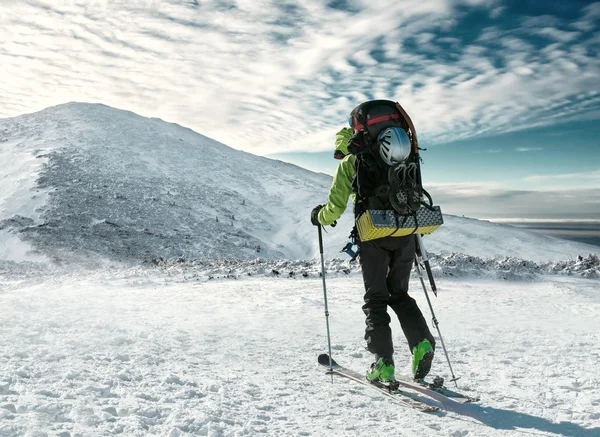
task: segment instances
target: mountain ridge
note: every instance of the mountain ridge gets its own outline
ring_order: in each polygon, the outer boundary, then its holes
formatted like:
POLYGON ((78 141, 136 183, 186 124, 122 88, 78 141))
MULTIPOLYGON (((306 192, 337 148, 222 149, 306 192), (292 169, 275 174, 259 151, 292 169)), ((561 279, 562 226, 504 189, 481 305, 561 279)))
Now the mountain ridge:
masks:
MULTIPOLYGON (((39 250, 54 255, 52 248, 64 249, 62 257, 74 250, 93 256, 95 252, 124 259, 141 259, 154 256, 173 257, 179 256, 212 257, 272 257, 293 256, 295 251, 279 246, 282 240, 275 238, 279 229, 303 223, 299 217, 308 216, 305 205, 314 190, 327 193, 330 177, 315 175, 300 167, 238 151, 181 126, 139 116, 133 113, 95 104, 66 104, 36 113, 0 121, 0 132, 4 138, 3 150, 14 148, 23 160, 42 159, 44 164, 29 166, 29 189, 46 198, 46 208, 42 213, 39 205, 21 214, 3 207, 0 228, 12 228, 39 250), (293 199, 303 199, 302 203, 294 203, 293 199), (276 209, 287 212, 276 215, 276 209), (286 189, 291 196, 283 196, 286 189), (262 177, 253 177, 257 171, 262 177)), ((13 186, 23 179, 24 171, 13 175, 13 186)), ((18 201, 31 202, 23 194, 18 201)), ((303 230, 311 231, 310 223, 303 230)))

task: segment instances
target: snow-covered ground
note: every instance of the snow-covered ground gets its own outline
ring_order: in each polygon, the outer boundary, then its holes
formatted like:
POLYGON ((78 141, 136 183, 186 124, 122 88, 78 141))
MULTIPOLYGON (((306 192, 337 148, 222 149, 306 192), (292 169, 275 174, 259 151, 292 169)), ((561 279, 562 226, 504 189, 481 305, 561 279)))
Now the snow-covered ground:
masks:
MULTIPOLYGON (((597 280, 561 276, 539 281, 454 280, 439 278, 439 297, 432 300, 463 392, 482 395, 480 404, 461 406, 430 415, 399 407, 360 385, 326 376, 316 362, 317 355, 327 350, 322 286, 319 278, 286 277, 209 280, 131 270, 68 275, 44 280, 9 280, 1 284, 0 304, 0 436, 184 436, 188 435, 233 436, 249 435, 296 436, 479 436, 558 435, 580 437, 600 436, 600 346, 600 294, 597 280)), ((361 278, 357 272, 328 280, 331 331, 334 356, 343 364, 362 371, 370 364, 371 355, 364 350, 361 278)), ((409 374, 409 355, 396 320, 393 326, 399 372, 409 374)), ((439 352, 432 373, 448 376, 447 365, 439 352)), ((424 295, 413 280, 413 295, 425 310, 424 295)))
MULTIPOLYGON (((600 264, 597 247, 549 237, 518 228, 462 217, 445 216, 445 225, 425 240, 440 295, 432 300, 462 391, 482 396, 480 404, 447 406, 439 413, 427 415, 395 405, 363 386, 326 376, 315 359, 327 349, 323 296, 315 228, 307 221, 312 207, 325 201, 331 177, 238 151, 179 126, 98 105, 69 104, 0 122, 0 436, 195 436, 467 436, 560 435, 570 437, 600 437, 600 318, 600 264)), ((333 353, 339 362, 360 372, 372 362, 363 342, 362 281, 358 266, 339 252, 347 240, 352 217, 349 211, 336 228, 328 228, 324 237, 333 353)), ((398 372, 409 375, 409 353, 396 320, 393 324, 398 372)), ((413 276, 410 292, 430 317, 418 279, 413 276)), ((443 355, 439 349, 432 373, 450 376, 443 355)))

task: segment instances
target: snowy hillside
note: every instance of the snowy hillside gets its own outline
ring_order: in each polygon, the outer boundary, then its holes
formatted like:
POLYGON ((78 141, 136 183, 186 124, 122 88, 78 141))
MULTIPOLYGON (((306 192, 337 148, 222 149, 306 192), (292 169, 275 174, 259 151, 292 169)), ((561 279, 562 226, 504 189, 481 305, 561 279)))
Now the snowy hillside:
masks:
POLYGON ((312 206, 325 198, 331 179, 327 175, 313 173, 292 165, 235 150, 180 126, 99 105, 73 103, 55 107, 33 114, 0 121, 0 173, 3 177, 0 195, 0 231, 6 247, 0 255, 0 259, 27 259, 17 237, 36 251, 28 259, 73 260, 84 255, 121 261, 137 261, 155 258, 226 258, 279 257, 296 258, 308 256, 314 250, 314 229, 307 220, 312 206))
MULTIPOLYGON (((316 231, 308 219, 311 207, 326 200, 331 178, 288 164, 235 150, 180 126, 100 105, 72 103, 47 109, 37 113, 0 121, 0 261, 52 261, 63 264, 85 259, 140 262, 158 258, 169 259, 310 259, 317 255, 316 231)), ((548 237, 513 227, 446 215, 446 224, 427 240, 427 247, 433 254, 446 255, 461 253, 485 259, 508 256, 534 261, 567 260, 598 251, 596 247, 548 237)), ((345 244, 351 227, 352 215, 349 208, 337 228, 329 228, 325 238, 326 258, 346 257, 338 252, 345 244)))
POLYGON ((485 259, 503 257, 513 257, 536 262, 576 259, 579 254, 583 256, 593 253, 600 254, 600 247, 583 243, 566 240, 544 235, 518 227, 469 218, 444 215, 445 224, 434 233, 427 237, 427 247, 431 252, 441 255, 448 255, 452 253, 467 254, 485 259))

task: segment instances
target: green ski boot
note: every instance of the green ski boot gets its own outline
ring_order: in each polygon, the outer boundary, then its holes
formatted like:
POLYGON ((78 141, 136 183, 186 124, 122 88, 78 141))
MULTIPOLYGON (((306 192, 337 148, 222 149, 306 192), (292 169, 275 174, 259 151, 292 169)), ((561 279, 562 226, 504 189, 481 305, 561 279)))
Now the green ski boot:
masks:
POLYGON ((413 378, 416 380, 421 380, 425 378, 430 371, 434 354, 434 349, 431 344, 426 338, 416 345, 412 350, 413 355, 412 362, 412 366, 413 378))
POLYGON ((390 358, 384 358, 382 357, 372 364, 370 369, 366 372, 366 379, 370 381, 377 381, 385 383, 390 383, 395 381, 394 375, 395 371, 393 360, 390 358))

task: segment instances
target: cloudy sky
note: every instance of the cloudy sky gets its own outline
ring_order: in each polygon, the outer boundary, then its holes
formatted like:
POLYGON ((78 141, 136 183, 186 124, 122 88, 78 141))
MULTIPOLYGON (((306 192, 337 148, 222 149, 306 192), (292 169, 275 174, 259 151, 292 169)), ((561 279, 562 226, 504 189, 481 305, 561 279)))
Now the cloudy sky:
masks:
POLYGON ((600 218, 600 2, 521 0, 302 0, 0 0, 0 117, 14 116, 70 101, 99 102, 181 124, 231 146, 257 154, 278 156, 316 170, 332 173, 336 164, 331 155, 334 134, 346 122, 349 111, 364 100, 382 98, 400 101, 414 120, 424 151, 424 175, 438 203, 447 205, 447 212, 487 218, 600 218))

